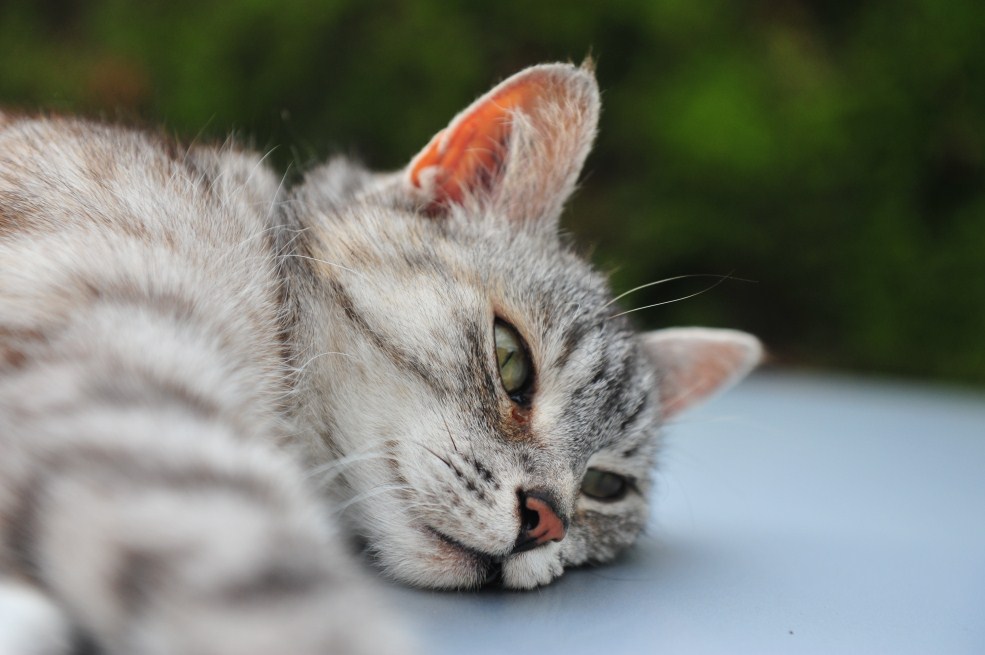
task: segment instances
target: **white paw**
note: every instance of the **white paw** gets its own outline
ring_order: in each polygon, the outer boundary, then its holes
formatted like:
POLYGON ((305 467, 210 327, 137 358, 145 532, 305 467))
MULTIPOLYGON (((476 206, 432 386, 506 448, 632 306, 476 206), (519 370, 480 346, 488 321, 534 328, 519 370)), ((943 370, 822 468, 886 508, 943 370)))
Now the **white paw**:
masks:
POLYGON ((503 583, 505 587, 515 589, 529 589, 548 584, 563 573, 563 567, 560 557, 560 543, 552 542, 538 548, 512 557, 503 564, 503 583))
POLYGON ((0 653, 24 655, 63 655, 71 650, 71 632, 67 622, 58 607, 43 594, 34 588, 23 583, 0 579, 0 653))

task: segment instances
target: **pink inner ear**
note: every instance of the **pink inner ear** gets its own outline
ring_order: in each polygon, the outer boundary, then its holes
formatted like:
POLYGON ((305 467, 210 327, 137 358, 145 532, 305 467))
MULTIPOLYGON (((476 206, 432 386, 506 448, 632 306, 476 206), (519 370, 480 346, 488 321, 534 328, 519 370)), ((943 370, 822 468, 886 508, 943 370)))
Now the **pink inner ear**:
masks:
POLYGON ((648 333, 644 338, 644 344, 647 352, 657 369, 660 396, 665 419, 678 414, 688 408, 705 400, 715 393, 741 379, 760 361, 762 350, 758 340, 747 334, 730 330, 718 330, 694 328, 677 328, 648 333))
POLYGON ((667 416, 678 414, 689 406, 710 396, 732 377, 733 372, 741 365, 741 354, 732 345, 720 343, 708 343, 688 355, 689 362, 680 362, 681 366, 668 377, 669 385, 661 385, 661 390, 665 393, 664 404, 664 411, 667 416), (665 386, 671 387, 665 390, 665 386))
POLYGON ((510 115, 517 110, 528 111, 544 89, 543 75, 531 74, 505 85, 482 98, 453 121, 451 125, 437 134, 423 151, 410 164, 409 178, 412 185, 419 189, 428 191, 432 197, 426 211, 438 214, 447 204, 461 202, 467 192, 489 190, 501 172, 502 165, 505 160, 511 128, 510 115))

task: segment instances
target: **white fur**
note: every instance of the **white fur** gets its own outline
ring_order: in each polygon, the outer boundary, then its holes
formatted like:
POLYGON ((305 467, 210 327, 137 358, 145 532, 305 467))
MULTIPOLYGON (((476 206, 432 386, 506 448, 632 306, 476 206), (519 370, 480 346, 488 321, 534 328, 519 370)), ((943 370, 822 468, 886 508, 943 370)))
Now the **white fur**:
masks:
POLYGON ((663 418, 743 375, 758 358, 758 342, 732 332, 672 332, 641 339, 615 310, 605 281, 558 236, 558 221, 596 133, 600 94, 589 68, 554 63, 525 70, 484 96, 453 121, 438 145, 502 90, 525 84, 529 100, 505 113, 508 130, 491 171, 424 171, 414 183, 411 169, 379 176, 341 158, 310 172, 299 186, 285 190, 257 155, 225 147, 183 149, 151 135, 67 119, 26 119, 2 122, 0 133, 0 391, 0 570, 36 581, 28 591, 0 588, 0 601, 17 605, 19 631, 0 635, 11 643, 48 626, 55 645, 68 620, 109 655, 175 653, 400 653, 408 642, 339 544, 343 528, 365 538, 372 561, 391 578, 429 588, 476 588, 498 572, 507 588, 528 589, 551 582, 568 566, 606 561, 635 540, 648 515, 647 503, 663 418), (525 343, 535 375, 527 399, 508 394, 499 377, 493 325, 510 323, 525 343), (564 538, 520 552, 529 511, 522 499, 536 496, 567 530, 564 538), (590 467, 624 477, 625 495, 599 499, 581 493, 582 478, 590 467), (438 173, 456 173, 463 183, 461 198, 439 197, 438 173))
POLYGON ((71 642, 69 626, 62 612, 46 597, 28 585, 11 580, 0 580, 0 655, 61 655, 69 649, 71 642))

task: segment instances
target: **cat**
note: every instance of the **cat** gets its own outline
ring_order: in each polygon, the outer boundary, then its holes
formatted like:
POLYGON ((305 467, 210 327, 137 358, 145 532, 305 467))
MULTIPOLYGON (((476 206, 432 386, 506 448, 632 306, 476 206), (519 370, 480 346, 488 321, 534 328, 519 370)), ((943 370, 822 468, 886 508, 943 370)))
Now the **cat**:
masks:
POLYGON ((591 65, 545 64, 520 71, 468 106, 398 173, 374 173, 347 159, 331 159, 288 189, 258 154, 233 146, 182 145, 160 135, 71 118, 0 115, 0 618, 0 651, 31 653, 399 653, 409 648, 405 634, 380 606, 377 586, 346 549, 350 538, 359 539, 373 567, 395 581, 426 588, 473 588, 495 581, 509 589, 530 589, 550 582, 571 566, 607 561, 634 542, 645 522, 663 423, 742 377, 758 363, 762 346, 751 335, 729 330, 678 328, 638 334, 616 308, 605 280, 560 237, 557 223, 595 137, 600 101, 591 65))

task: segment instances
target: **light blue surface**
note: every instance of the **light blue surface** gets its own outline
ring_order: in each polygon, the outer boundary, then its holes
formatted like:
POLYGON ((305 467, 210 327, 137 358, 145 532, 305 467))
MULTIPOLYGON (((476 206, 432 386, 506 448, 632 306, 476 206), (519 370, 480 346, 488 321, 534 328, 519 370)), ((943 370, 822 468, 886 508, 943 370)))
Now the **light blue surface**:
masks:
POLYGON ((670 428, 649 532, 629 554, 610 566, 569 572, 553 585, 533 592, 432 593, 397 589, 395 601, 418 625, 425 653, 843 653, 985 653, 985 395, 949 390, 787 374, 758 375, 670 428))

